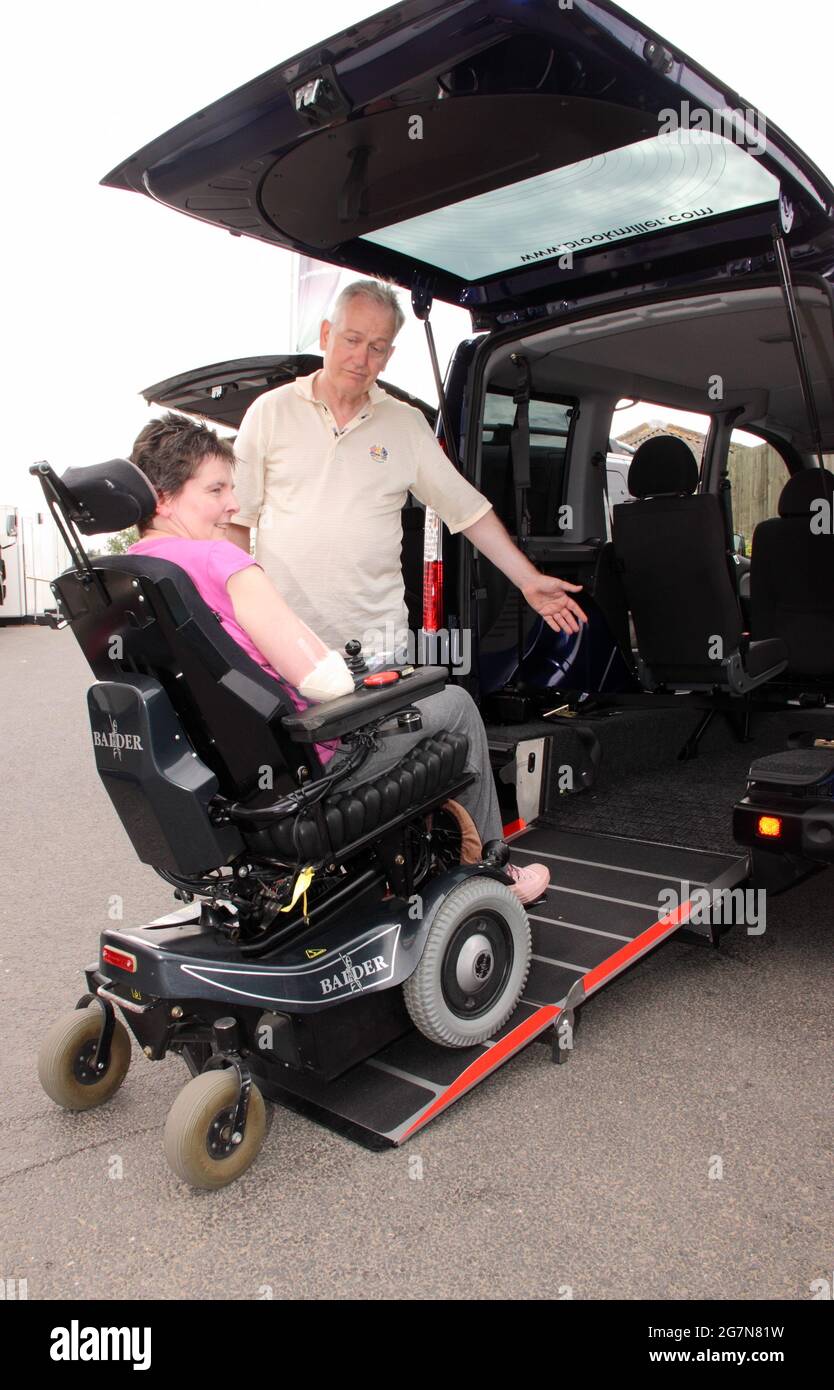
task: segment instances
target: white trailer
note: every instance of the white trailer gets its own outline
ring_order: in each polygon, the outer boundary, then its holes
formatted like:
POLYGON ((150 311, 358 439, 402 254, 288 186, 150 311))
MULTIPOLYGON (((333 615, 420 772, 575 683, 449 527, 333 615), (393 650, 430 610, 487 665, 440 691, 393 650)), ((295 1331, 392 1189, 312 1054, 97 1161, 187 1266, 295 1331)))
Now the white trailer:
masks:
POLYGON ((11 505, 0 505, 0 624, 42 621, 45 610, 55 607, 49 586, 52 580, 70 564, 70 556, 47 512, 34 512, 11 505))

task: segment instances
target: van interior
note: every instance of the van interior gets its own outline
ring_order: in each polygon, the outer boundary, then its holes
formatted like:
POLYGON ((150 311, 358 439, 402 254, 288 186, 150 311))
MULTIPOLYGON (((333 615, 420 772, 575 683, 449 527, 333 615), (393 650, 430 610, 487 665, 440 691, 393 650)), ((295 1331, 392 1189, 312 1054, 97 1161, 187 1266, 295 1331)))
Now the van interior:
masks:
MULTIPOLYGON (((761 284, 751 288, 642 303, 517 336, 506 335, 482 365, 482 430, 470 440, 474 478, 512 534, 517 530, 511 439, 521 353, 530 368, 529 553, 541 569, 580 584, 604 618, 628 676, 614 693, 550 683, 543 691, 524 679, 524 652, 540 622, 511 585, 483 556, 477 558, 475 584, 482 703, 499 783, 524 785, 523 768, 540 760, 531 781, 530 808, 538 802, 545 818, 573 829, 685 844, 707 851, 732 852, 731 807, 744 794, 747 771, 754 758, 784 749, 789 736, 804 730, 830 735, 834 725, 827 703, 834 681, 834 654, 812 680, 788 668, 743 695, 675 685, 646 692, 640 680, 640 654, 623 566, 607 526, 604 461, 616 424, 614 411, 622 399, 645 400, 710 418, 698 474, 697 494, 720 494, 733 429, 744 429, 771 445, 784 460, 786 478, 817 463, 781 287, 761 284)), ((824 448, 834 449, 834 342, 830 290, 824 281, 798 282, 796 294, 824 448)), ((708 574, 696 564, 675 564, 675 550, 665 555, 663 531, 657 533, 657 593, 686 628, 708 574)), ((726 552, 716 562, 730 572, 744 630, 750 631, 750 562, 733 555, 731 511, 721 507, 726 523, 726 552)), ((827 610, 834 585, 834 539, 820 539, 828 585, 813 598, 817 610, 827 610)), ((763 649, 772 633, 751 631, 763 649)))

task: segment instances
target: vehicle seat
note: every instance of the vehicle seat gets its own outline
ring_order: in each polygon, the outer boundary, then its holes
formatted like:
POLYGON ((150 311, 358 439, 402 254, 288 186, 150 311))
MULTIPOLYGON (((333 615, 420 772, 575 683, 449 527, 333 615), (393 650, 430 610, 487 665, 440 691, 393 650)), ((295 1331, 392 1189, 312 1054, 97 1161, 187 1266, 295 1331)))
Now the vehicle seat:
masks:
POLYGON ((724 520, 717 496, 697 493, 698 465, 686 442, 673 436, 656 436, 639 446, 629 469, 629 489, 636 501, 613 507, 613 542, 637 636, 640 678, 647 688, 722 689, 741 695, 779 674, 787 662, 784 646, 778 639, 749 643, 744 632, 738 598, 730 578, 726 553, 724 520))
POLYGON ((834 505, 834 473, 814 467, 794 473, 780 494, 777 517, 762 522, 754 529, 750 573, 752 632, 756 638, 778 638, 785 644, 788 656, 787 675, 818 679, 834 677, 834 537, 831 522, 834 505), (812 523, 820 512, 823 525, 812 531, 812 523), (811 507, 822 499, 827 508, 811 507))

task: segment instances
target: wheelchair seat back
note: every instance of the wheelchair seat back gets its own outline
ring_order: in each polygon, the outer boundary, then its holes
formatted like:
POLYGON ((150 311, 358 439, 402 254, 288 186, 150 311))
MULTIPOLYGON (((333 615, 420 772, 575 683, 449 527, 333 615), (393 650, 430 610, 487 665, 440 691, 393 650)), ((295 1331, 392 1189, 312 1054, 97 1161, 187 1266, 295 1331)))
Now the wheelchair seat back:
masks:
MULTIPOLYGON (((322 768, 314 747, 293 743, 280 722, 296 710, 287 692, 231 638, 183 569, 168 561, 136 554, 114 555, 90 559, 75 547, 76 565, 59 576, 52 587, 98 683, 88 694, 95 755, 100 774, 140 858, 156 867, 180 874, 200 873, 226 862, 244 846, 238 829, 214 826, 206 808, 215 793, 257 808, 297 789, 301 777, 318 778, 322 768)), ((40 470, 56 521, 68 521, 85 535, 123 529, 152 512, 157 502, 145 475, 124 459, 68 472, 60 480, 44 465, 40 470)))
POLYGON ((209 803, 218 791, 218 778, 195 753, 161 684, 147 676, 135 675, 132 681, 99 682, 88 690, 88 705, 97 770, 140 859, 157 869, 178 876, 199 876, 223 865, 244 850, 243 840, 234 826, 216 826, 209 817, 209 803))
POLYGON ((257 793, 265 768, 271 769, 271 799, 298 786, 298 769, 303 765, 310 776, 318 775, 322 768, 314 749, 303 750, 281 729, 281 720, 296 710, 287 692, 227 634, 216 614, 204 603, 188 575, 171 561, 130 554, 93 560, 94 582, 86 582, 72 570, 56 581, 61 605, 98 680, 131 682, 135 674, 155 678, 165 690, 196 751, 218 777, 222 794, 244 800, 257 793))
POLYGON ((173 563, 152 557, 125 555, 94 559, 92 580, 69 570, 55 582, 61 606, 98 681, 87 697, 98 771, 141 860, 180 875, 200 874, 225 863, 244 847, 238 830, 213 826, 206 807, 215 794, 256 807, 297 789, 299 768, 314 778, 322 769, 314 748, 293 744, 281 727, 281 719, 296 710, 287 693, 243 651, 200 597, 187 574, 173 563))

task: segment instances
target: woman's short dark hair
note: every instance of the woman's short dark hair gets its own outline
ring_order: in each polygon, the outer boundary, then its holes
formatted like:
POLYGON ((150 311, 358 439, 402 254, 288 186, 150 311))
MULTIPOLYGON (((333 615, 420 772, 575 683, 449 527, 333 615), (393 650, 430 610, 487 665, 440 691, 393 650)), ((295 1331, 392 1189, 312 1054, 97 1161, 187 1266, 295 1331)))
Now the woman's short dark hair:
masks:
MULTIPOLYGON (((135 439, 130 459, 146 475, 158 494, 176 495, 196 472, 204 459, 211 456, 220 456, 234 467, 236 459, 231 442, 221 437, 209 426, 170 411, 161 417, 149 421, 135 439)), ((139 522, 140 535, 151 518, 151 513, 139 522)))

